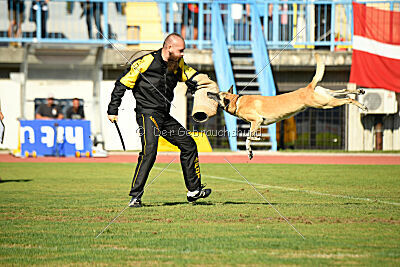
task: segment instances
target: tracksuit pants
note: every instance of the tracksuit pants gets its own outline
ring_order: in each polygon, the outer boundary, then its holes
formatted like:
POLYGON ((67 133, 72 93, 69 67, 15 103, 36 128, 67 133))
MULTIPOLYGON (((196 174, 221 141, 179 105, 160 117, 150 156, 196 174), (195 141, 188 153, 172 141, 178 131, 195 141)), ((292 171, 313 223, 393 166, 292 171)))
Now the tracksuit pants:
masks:
POLYGON ((142 150, 139 154, 138 161, 131 185, 131 190, 129 195, 139 199, 141 198, 150 171, 156 159, 159 135, 163 137, 168 141, 179 148, 181 152, 180 157, 181 165, 186 186, 189 191, 194 191, 199 189, 201 185, 201 178, 198 155, 196 143, 185 128, 175 119, 168 114, 164 114, 162 115, 157 113, 149 114, 137 113, 136 118, 139 128, 142 146, 142 150))

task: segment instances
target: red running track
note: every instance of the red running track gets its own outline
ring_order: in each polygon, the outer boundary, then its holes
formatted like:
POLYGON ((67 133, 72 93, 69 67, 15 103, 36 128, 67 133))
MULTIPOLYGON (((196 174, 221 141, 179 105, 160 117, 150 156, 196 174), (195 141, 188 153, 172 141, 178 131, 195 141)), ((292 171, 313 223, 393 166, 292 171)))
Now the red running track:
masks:
MULTIPOLYGON (((272 164, 350 164, 373 165, 400 165, 400 154, 336 154, 294 153, 281 153, 277 152, 265 153, 259 153, 255 152, 254 158, 250 161, 245 153, 220 153, 200 153, 199 157, 200 163, 226 163, 225 158, 231 163, 272 164)), ((95 163, 137 163, 138 153, 121 153, 119 154, 112 154, 105 158, 85 158, 63 157, 50 157, 28 158, 17 158, 8 154, 0 154, 0 162, 57 162, 80 163, 94 162, 95 163)), ((174 158, 176 163, 179 162, 179 153, 158 153, 156 163, 170 163, 174 158)))

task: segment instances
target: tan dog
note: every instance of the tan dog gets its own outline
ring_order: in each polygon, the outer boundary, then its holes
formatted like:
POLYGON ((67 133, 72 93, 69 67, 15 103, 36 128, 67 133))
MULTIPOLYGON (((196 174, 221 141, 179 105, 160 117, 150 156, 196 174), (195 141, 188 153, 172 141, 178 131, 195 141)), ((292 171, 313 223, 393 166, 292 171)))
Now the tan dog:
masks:
POLYGON ((364 90, 360 89, 350 90, 346 89, 338 90, 331 90, 316 85, 322 79, 324 72, 324 66, 318 54, 316 54, 317 67, 315 76, 312 81, 307 87, 301 88, 291 92, 275 96, 243 95, 233 94, 233 87, 230 88, 228 92, 223 92, 215 93, 209 92, 208 97, 218 102, 219 106, 229 113, 251 123, 250 132, 246 140, 246 149, 251 160, 253 155, 250 145, 251 141, 261 140, 256 135, 258 130, 261 125, 268 125, 288 118, 304 110, 309 107, 325 109, 329 109, 346 104, 353 104, 364 110, 368 110, 365 106, 354 99, 348 98, 335 98, 335 96, 345 96, 348 94, 364 94, 364 90))

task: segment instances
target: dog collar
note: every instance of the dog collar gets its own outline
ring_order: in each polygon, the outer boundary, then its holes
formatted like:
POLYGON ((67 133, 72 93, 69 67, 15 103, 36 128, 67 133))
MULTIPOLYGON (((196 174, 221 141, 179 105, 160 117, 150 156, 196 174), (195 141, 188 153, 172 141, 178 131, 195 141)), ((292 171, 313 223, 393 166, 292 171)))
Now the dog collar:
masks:
POLYGON ((231 114, 236 114, 237 108, 238 108, 236 104, 238 100, 242 95, 236 95, 229 104, 225 107, 225 112, 226 110, 229 114, 229 107, 230 107, 233 102, 235 106, 234 112, 231 114))

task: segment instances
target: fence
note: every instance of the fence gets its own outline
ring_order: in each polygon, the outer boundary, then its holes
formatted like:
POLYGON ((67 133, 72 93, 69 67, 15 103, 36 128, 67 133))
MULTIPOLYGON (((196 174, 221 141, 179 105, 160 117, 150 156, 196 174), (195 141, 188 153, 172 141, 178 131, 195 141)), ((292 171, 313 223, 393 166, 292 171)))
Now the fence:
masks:
MULTIPOLYGON (((10 42, 27 43, 31 42, 89 44, 105 45, 109 42, 104 39, 102 35, 111 41, 127 45, 152 44, 160 45, 166 33, 177 32, 182 33, 186 39, 187 45, 201 49, 211 49, 212 13, 212 3, 219 3, 221 10, 221 14, 228 46, 250 46, 250 40, 251 18, 250 5, 256 5, 263 26, 262 30, 269 48, 301 49, 306 48, 325 47, 333 50, 351 46, 352 36, 352 2, 348 0, 328 1, 246 1, 236 0, 232 1, 214 0, 189 1, 183 0, 169 1, 165 0, 149 1, 113 0, 51 0, 46 7, 43 0, 33 1, 25 1, 25 7, 18 5, 9 5, 7 0, 0 0, 0 42, 10 42), (13 20, 21 25, 20 33, 17 24, 12 31, 9 22, 13 20)), ((374 5, 385 9, 400 10, 400 1, 367 1, 369 5, 374 5)))

